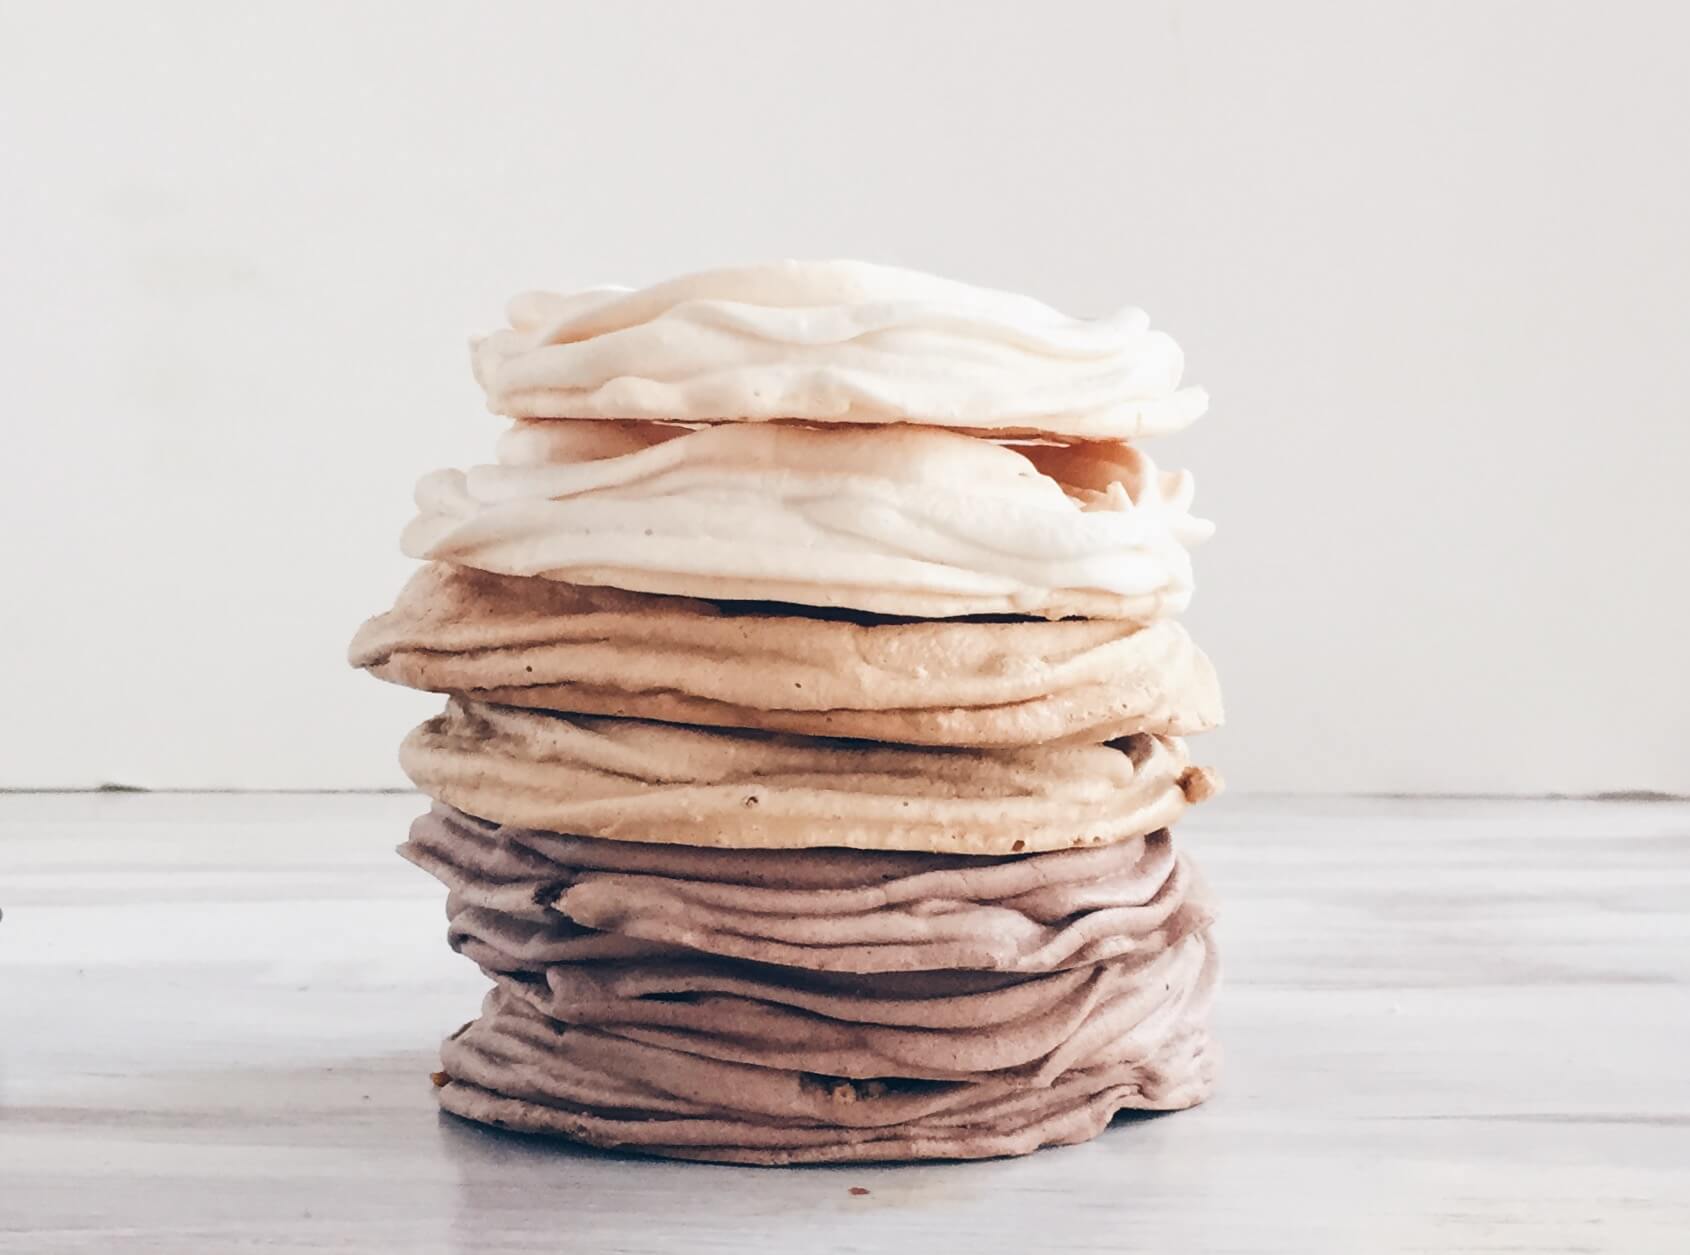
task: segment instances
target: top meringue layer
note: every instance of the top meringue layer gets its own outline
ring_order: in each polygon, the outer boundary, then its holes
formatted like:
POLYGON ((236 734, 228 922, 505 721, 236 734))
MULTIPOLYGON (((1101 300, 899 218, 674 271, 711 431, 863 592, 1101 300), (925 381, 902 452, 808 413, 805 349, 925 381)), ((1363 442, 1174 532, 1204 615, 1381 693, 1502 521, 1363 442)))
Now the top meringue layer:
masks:
POLYGON ((858 424, 909 423, 997 435, 1120 440, 1179 430, 1201 415, 1208 401, 1202 389, 1179 387, 1184 358, 1177 344, 1135 307, 1098 319, 1076 319, 1028 297, 890 267, 848 261, 786 262, 702 272, 638 290, 608 287, 566 295, 538 292, 518 296, 508 307, 510 326, 472 342, 473 368, 493 411, 516 418, 646 419, 700 422, 793 420, 858 424))

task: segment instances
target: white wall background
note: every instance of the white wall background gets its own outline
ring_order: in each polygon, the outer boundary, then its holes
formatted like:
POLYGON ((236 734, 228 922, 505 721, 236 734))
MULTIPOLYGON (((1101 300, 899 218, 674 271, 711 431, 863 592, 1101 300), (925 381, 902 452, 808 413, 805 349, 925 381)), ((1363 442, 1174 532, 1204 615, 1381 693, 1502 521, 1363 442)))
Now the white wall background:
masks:
POLYGON ((653 279, 705 265, 788 256, 858 255, 1028 291, 1079 313, 1138 302, 1187 347, 1188 377, 1213 393, 1211 416, 1153 452, 1198 471, 1200 504, 1222 529, 1198 558, 1202 587, 1189 623, 1224 668, 1232 725, 1205 746, 1238 787, 1313 791, 1690 791, 1690 350, 1689 5, 1628 3, 569 3, 9 5, 0 10, 5 487, 0 497, 0 676, 10 703, 0 726, 0 786, 395 786, 395 741, 433 702, 346 671, 342 649, 359 619, 384 607, 408 568, 395 546, 419 471, 484 456, 497 429, 470 380, 464 344, 520 288, 653 279))

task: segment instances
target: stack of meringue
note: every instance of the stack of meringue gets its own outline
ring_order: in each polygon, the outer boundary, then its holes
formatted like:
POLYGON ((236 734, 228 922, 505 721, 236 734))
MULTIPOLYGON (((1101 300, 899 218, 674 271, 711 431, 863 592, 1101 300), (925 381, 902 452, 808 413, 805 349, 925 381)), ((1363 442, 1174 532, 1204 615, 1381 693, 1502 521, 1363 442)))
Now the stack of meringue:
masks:
POLYGON ((1034 300, 881 266, 793 262, 697 274, 648 289, 526 295, 511 303, 509 327, 474 342, 474 371, 506 429, 494 464, 424 476, 402 547, 428 565, 353 641, 352 662, 389 681, 448 695, 444 712, 410 733, 400 759, 434 808, 416 821, 402 853, 446 885, 450 943, 493 981, 480 1016, 445 1042, 438 1095, 447 1111, 494 1125, 662 1155, 761 1164, 1002 1156, 1094 1137, 1119 1110, 1185 1108, 1209 1095, 1217 1066, 1205 1019, 1217 975, 1206 890, 1170 832, 1186 808, 1216 789, 1181 739, 1221 721, 1214 670, 1175 620, 1193 591, 1188 548, 1210 530, 1190 514, 1190 476, 1161 472, 1129 440, 1182 428, 1205 408, 1201 391, 1180 388, 1181 352, 1136 309, 1100 320, 1074 320, 1034 300))

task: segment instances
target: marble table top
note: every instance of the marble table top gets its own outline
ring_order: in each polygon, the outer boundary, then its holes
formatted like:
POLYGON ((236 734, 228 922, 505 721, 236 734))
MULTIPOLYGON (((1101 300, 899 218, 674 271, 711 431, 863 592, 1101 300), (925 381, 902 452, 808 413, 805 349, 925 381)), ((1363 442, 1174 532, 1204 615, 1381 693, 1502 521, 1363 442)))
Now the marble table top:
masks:
POLYGON ((1224 982, 1217 1018, 1228 1066, 1220 1095, 1197 1111, 1118 1123, 1097 1142, 1018 1160, 923 1166, 765 1170, 647 1161, 492 1133, 438 1115, 428 1079, 438 1039, 475 1013, 484 981, 446 947, 439 887, 391 853, 418 801, 403 795, 11 795, 0 803, 0 1252, 390 1251, 593 1252, 1298 1252, 1690 1252, 1690 803, 1223 799, 1199 809, 1181 830, 1221 897, 1224 982))

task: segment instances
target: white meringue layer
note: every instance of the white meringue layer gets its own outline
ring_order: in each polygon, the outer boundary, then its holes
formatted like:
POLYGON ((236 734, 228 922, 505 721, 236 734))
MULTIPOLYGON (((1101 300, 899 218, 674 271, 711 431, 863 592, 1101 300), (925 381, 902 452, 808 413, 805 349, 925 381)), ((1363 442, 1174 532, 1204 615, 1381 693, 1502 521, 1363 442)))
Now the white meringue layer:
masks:
POLYGON ((1095 320, 1073 318, 1031 298, 895 268, 848 261, 790 262, 704 272, 643 289, 599 288, 568 295, 529 292, 510 302, 510 326, 472 342, 473 366, 493 411, 515 417, 661 419, 689 422, 791 420, 850 423, 913 423, 1011 435, 1121 440, 1180 429, 1201 415, 1208 401, 1201 389, 1179 387, 1184 358, 1177 344, 1135 307, 1095 320))
POLYGON ((498 465, 430 473, 417 486, 418 514, 402 537, 405 553, 501 573, 717 599, 766 600, 924 618, 1004 613, 1154 620, 1183 610, 1193 586, 1187 545, 1207 537, 1211 526, 1190 514, 1193 483, 1186 473, 1161 473, 1138 451, 1123 445, 1021 449, 932 428, 839 429, 737 424, 698 429, 631 423, 547 422, 519 424, 500 441, 498 465))

